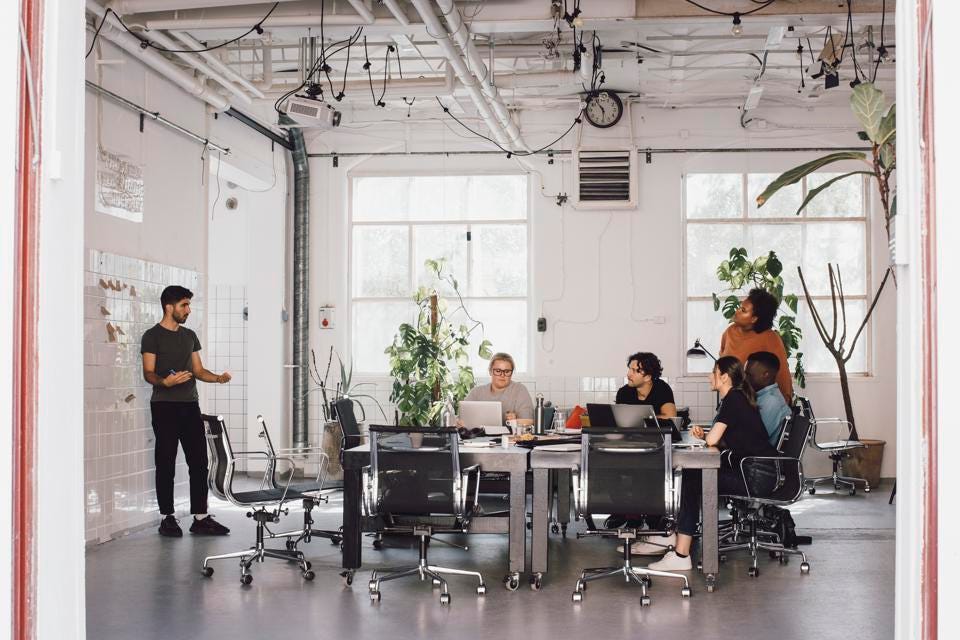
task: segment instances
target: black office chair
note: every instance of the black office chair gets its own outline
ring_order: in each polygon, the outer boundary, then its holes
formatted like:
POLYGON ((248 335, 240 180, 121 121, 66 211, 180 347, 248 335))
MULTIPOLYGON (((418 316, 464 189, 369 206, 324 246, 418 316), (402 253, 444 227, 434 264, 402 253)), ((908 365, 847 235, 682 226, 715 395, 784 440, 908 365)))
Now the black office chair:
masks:
MULTIPOLYGON (((270 533, 268 538, 284 538, 286 549, 295 552, 300 542, 309 543, 314 536, 329 539, 333 545, 339 545, 342 540, 342 531, 313 529, 312 511, 320 504, 328 503, 330 491, 325 485, 329 463, 328 456, 318 447, 285 448, 275 449, 263 416, 258 414, 257 420, 260 425, 259 437, 263 440, 269 455, 274 459, 279 455, 306 460, 315 459, 317 470, 316 476, 289 485, 289 489, 299 494, 302 502, 303 524, 300 529, 286 532, 270 533)), ((275 489, 281 488, 282 483, 276 472, 276 464, 272 459, 268 464, 268 470, 264 477, 264 483, 275 489)))
POLYGON ((812 428, 809 440, 810 446, 817 451, 826 452, 832 462, 832 473, 828 476, 805 478, 805 488, 812 496, 816 491, 816 485, 823 482, 830 482, 836 491, 845 486, 851 496, 855 495, 857 482, 863 484, 865 493, 869 493, 871 489, 867 479, 845 476, 843 470, 843 461, 850 458, 850 451, 866 447, 863 443, 853 438, 853 426, 849 421, 838 418, 815 418, 809 399, 798 396, 796 401, 801 411, 811 422, 812 428), (822 435, 824 425, 836 425, 836 430, 827 441, 818 441, 818 434, 822 435))
POLYGON ((641 587, 641 606, 648 606, 651 601, 647 591, 653 576, 682 580, 681 596, 690 597, 691 591, 687 577, 683 574, 636 567, 632 564, 631 545, 639 537, 668 535, 674 530, 675 518, 672 460, 671 428, 650 428, 626 430, 592 427, 583 431, 580 468, 573 471, 574 503, 578 517, 615 513, 639 513, 660 518, 665 526, 660 530, 639 530, 635 528, 599 529, 577 533, 578 538, 594 535, 617 538, 623 542, 623 563, 617 566, 583 569, 572 596, 573 603, 581 602, 588 582, 621 575, 628 583, 632 581, 641 587))
POLYGON ((419 538, 419 563, 413 566, 373 571, 368 587, 372 602, 381 599, 380 586, 382 582, 416 575, 422 581, 430 579, 433 585, 441 588, 440 604, 447 605, 451 600, 444 574, 471 576, 478 578, 477 595, 485 595, 486 589, 481 573, 430 565, 427 556, 430 539, 450 544, 433 536, 439 533, 465 533, 477 504, 479 477, 479 465, 460 470, 457 428, 442 428, 371 426, 370 465, 362 470, 363 513, 369 518, 378 517, 382 522, 381 531, 411 534, 419 538))
POLYGON ((805 415, 797 414, 787 419, 779 456, 749 456, 740 461, 740 469, 746 488, 746 495, 731 495, 721 496, 731 501, 733 526, 720 540, 720 559, 724 560, 727 553, 737 550, 745 549, 750 551, 753 560, 747 574, 754 578, 759 575, 758 552, 765 550, 782 564, 787 564, 790 555, 799 555, 802 561, 800 567, 802 575, 809 573, 810 567, 805 554, 800 550, 788 546, 771 531, 776 529, 765 513, 765 507, 786 507, 797 501, 803 492, 804 481, 801 457, 813 425, 805 415), (748 472, 751 464, 766 464, 776 468, 777 481, 770 495, 762 497, 750 494, 750 486, 747 482, 748 472))
POLYGON ((210 490, 214 495, 239 507, 253 509, 246 514, 256 522, 256 537, 254 546, 240 551, 209 556, 204 559, 201 572, 204 577, 211 577, 215 571, 209 564, 212 560, 239 558, 241 583, 248 586, 253 579, 250 569, 253 562, 263 562, 266 557, 299 563, 304 580, 312 580, 315 575, 302 553, 297 550, 266 549, 264 542, 270 533, 267 525, 278 523, 281 515, 289 513, 284 506, 288 501, 304 498, 302 494, 290 489, 290 483, 296 469, 292 458, 272 455, 265 451, 252 451, 234 452, 230 443, 229 435, 222 416, 203 415, 206 437, 210 453, 208 483, 210 490), (259 459, 265 461, 269 474, 275 472, 277 462, 288 464, 290 469, 285 481, 278 486, 270 486, 266 474, 259 489, 250 491, 234 491, 233 484, 235 467, 238 459, 259 459))

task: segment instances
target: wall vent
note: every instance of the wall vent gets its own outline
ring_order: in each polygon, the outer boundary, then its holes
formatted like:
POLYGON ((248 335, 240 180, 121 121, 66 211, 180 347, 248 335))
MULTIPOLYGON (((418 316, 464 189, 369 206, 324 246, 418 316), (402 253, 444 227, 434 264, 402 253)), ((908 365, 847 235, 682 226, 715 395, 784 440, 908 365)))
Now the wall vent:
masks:
POLYGON ((581 149, 574 149, 575 193, 574 206, 579 209, 626 209, 635 208, 637 204, 636 150, 631 148, 609 149, 581 149))

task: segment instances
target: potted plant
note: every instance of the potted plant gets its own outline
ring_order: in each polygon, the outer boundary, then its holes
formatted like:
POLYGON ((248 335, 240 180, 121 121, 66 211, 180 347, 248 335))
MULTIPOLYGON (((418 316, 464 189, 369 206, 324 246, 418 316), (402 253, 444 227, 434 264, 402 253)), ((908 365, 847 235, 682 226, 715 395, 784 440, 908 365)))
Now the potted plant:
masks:
MULTIPOLYGON (((468 361, 471 335, 483 325, 471 317, 465 308, 457 280, 447 271, 445 259, 425 260, 425 266, 434 277, 435 286, 418 288, 413 297, 417 308, 415 321, 401 324, 391 344, 385 351, 389 358, 391 375, 394 379, 390 400, 397 406, 397 424, 412 426, 438 425, 445 401, 450 398, 456 407, 474 385, 474 373, 468 361), (455 301, 452 306, 437 292, 440 283, 445 283, 453 290, 455 301), (467 321, 455 325, 449 318, 462 311, 467 321)), ((478 354, 487 360, 492 354, 490 340, 480 340, 478 354)))
POLYGON ((784 294, 784 282, 782 276, 783 266, 774 250, 753 260, 748 257, 746 249, 734 247, 729 251, 729 259, 723 261, 717 268, 717 276, 720 281, 729 285, 723 292, 712 294, 714 310, 721 311, 725 319, 731 321, 740 303, 740 292, 747 288, 760 288, 773 295, 781 307, 778 312, 777 331, 783 342, 787 358, 794 358, 794 377, 801 389, 806 385, 802 358, 803 354, 799 350, 802 331, 796 324, 798 297, 794 294, 784 294), (726 294, 724 298, 719 297, 726 294))

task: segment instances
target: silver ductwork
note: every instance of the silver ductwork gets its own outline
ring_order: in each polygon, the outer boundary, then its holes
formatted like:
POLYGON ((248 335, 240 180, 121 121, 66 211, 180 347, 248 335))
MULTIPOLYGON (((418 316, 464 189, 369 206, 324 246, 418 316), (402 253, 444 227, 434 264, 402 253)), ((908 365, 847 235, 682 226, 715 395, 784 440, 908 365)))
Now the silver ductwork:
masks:
POLYGON ((293 266, 292 270, 293 286, 293 329, 292 334, 293 376, 292 446, 296 449, 308 447, 308 418, 309 352, 310 348, 309 335, 310 312, 309 295, 309 170, 307 150, 302 131, 298 126, 289 129, 289 138, 292 145, 291 155, 293 163, 293 266))

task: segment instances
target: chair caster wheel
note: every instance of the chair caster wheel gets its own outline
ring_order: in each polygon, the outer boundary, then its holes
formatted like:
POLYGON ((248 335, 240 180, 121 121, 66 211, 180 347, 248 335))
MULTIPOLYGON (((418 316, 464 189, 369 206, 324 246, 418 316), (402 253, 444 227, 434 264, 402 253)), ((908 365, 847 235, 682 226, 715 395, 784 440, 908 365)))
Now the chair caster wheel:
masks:
POLYGON ((550 526, 551 533, 555 534, 559 534, 560 532, 560 528, 559 524, 555 523, 550 526))
POLYGON ((712 593, 716 590, 714 589, 716 588, 714 584, 706 584, 706 589, 708 593, 712 593))
POLYGON ((339 546, 342 542, 341 538, 337 537, 332 537, 331 540, 331 544, 335 546, 339 546))
POLYGON ((378 591, 371 591, 369 595, 370 595, 370 598, 371 602, 379 602, 381 599, 381 593, 378 591))
POLYGON ((449 605, 451 601, 451 597, 449 593, 443 593, 440 597, 440 604, 443 605, 449 605))
POLYGON ((312 581, 315 577, 315 573, 311 570, 307 569, 309 570, 303 572, 302 576, 305 580, 310 581, 312 581))
POLYGON ((288 539, 285 543, 286 550, 290 551, 294 551, 296 548, 296 543, 292 540, 288 539))
POLYGON ((542 586, 542 575, 534 575, 529 578, 529 585, 532 591, 539 591, 542 586))
POLYGON ((640 602, 641 606, 650 606, 651 602, 651 600, 649 596, 645 595, 641 597, 640 602))
POLYGON ((368 583, 368 591, 372 593, 378 590, 377 584, 375 580, 370 580, 368 583))
POLYGON ((683 587, 681 590, 681 596, 684 598, 690 598, 692 594, 690 587, 683 587))
POLYGON ((812 487, 808 489, 808 491, 809 495, 813 495, 816 493, 816 489, 813 487, 812 487))
POLYGON ((575 591, 572 595, 572 602, 577 603, 578 603, 582 602, 583 596, 582 592, 578 591, 575 591))
POLYGON ((306 561, 305 564, 306 569, 308 570, 312 569, 312 564, 310 561, 306 561))
POLYGON ((477 595, 482 596, 486 594, 487 590, 485 585, 479 585, 476 590, 477 595))
POLYGON ((719 557, 719 561, 722 563, 725 563, 727 558, 725 554, 721 554, 719 557))
POLYGON ((214 571, 213 567, 206 566, 208 567, 202 567, 201 574, 205 577, 209 577, 213 575, 214 571))
POLYGON ((856 494, 856 489, 854 488, 852 488, 848 491, 848 495, 853 496, 857 495, 856 494))
POLYGON ((343 580, 345 586, 350 587, 353 582, 353 577, 354 575, 352 571, 345 571, 340 574, 343 580))
POLYGON ((243 574, 241 577, 241 583, 244 585, 248 585, 252 583, 253 579, 253 578, 252 574, 246 573, 248 574, 243 574))
POLYGON ((519 586, 519 574, 511 574, 504 577, 503 582, 507 590, 512 591, 516 591, 519 586))
POLYGON ((802 562, 800 566, 801 573, 804 574, 808 574, 810 571, 810 566, 808 562, 802 562))
POLYGON ((382 550, 383 548, 383 542, 380 540, 374 540, 372 544, 373 548, 377 550, 382 550))
POLYGON ((750 567, 749 569, 748 567, 748 576, 753 577, 758 577, 759 573, 759 572, 758 568, 754 567, 750 567))
POLYGON ((587 583, 581 580, 577 580, 579 581, 576 584, 575 591, 580 592, 584 592, 587 588, 587 583))

